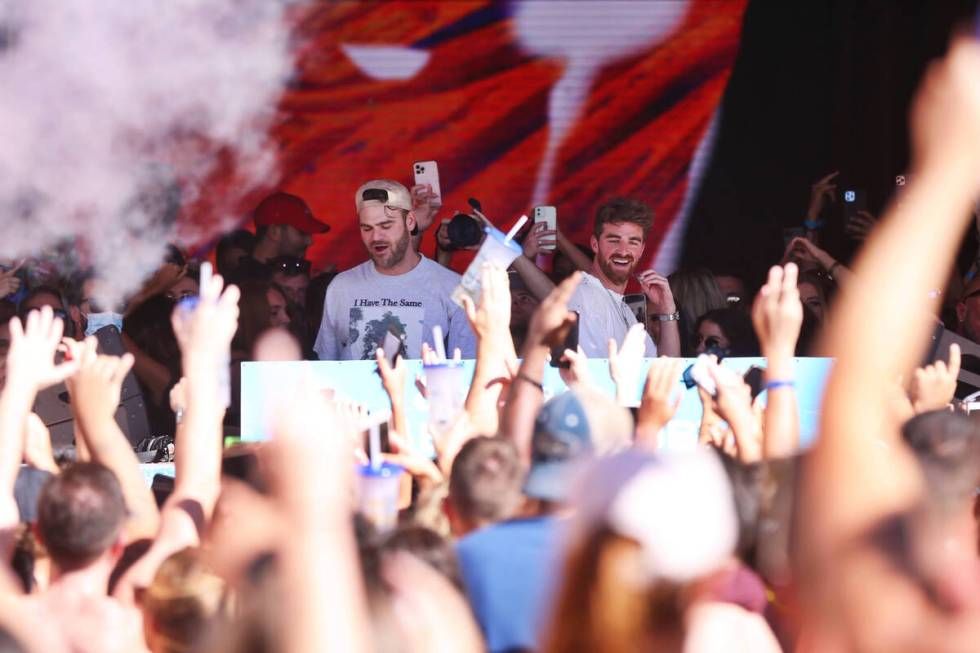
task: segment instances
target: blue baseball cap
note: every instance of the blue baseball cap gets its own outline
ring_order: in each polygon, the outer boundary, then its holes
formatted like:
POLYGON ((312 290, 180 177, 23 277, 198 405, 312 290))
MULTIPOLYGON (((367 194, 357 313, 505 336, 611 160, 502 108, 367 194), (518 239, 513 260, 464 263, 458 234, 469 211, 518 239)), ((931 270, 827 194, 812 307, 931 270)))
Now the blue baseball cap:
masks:
POLYGON ((582 386, 575 386, 569 391, 553 398, 542 407, 536 419, 531 443, 532 455, 531 465, 523 490, 526 497, 555 502, 563 502, 567 500, 582 462, 619 450, 630 445, 634 426, 630 413, 601 392, 582 386))

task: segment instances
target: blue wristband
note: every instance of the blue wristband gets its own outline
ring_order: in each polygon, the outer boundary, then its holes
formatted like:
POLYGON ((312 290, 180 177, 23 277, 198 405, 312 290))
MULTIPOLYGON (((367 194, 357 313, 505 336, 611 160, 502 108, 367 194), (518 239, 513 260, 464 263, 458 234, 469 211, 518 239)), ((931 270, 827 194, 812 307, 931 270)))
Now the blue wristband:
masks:
POLYGON ((804 227, 809 230, 814 231, 819 230, 825 223, 822 221, 812 221, 808 219, 804 221, 804 227))
POLYGON ((783 388, 795 388, 795 381, 791 380, 773 380, 766 383, 765 387, 766 391, 768 391, 783 388))

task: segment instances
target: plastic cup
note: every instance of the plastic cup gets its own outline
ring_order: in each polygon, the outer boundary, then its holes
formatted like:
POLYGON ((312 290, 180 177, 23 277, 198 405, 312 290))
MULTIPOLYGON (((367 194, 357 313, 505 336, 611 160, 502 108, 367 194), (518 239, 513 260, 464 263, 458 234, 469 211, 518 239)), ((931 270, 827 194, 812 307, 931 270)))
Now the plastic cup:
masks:
POLYGON ((482 268, 484 263, 488 262, 506 270, 523 251, 520 245, 512 240, 506 242, 504 233, 488 225, 484 230, 487 236, 477 254, 467 269, 459 284, 454 290, 451 297, 454 302, 462 306, 462 296, 469 296, 477 306, 482 292, 482 268))
POLYGON ((359 467, 358 502, 358 512, 373 525, 380 532, 392 530, 397 527, 400 485, 400 480, 403 473, 403 467, 389 463, 384 463, 375 468, 369 464, 359 467))
POLYGON ((442 431, 451 427, 455 419, 462 411, 464 406, 466 385, 463 378, 464 371, 462 362, 449 360, 438 364, 424 366, 425 377, 429 408, 429 424, 438 431, 442 431))

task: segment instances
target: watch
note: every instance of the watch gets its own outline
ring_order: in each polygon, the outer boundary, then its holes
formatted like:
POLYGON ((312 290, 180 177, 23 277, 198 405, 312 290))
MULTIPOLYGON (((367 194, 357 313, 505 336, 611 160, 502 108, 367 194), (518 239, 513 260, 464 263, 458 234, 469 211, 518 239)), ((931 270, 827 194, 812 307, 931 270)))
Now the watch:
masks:
POLYGON ((675 311, 674 313, 666 314, 656 314, 652 316, 654 318, 659 321, 663 322, 672 321, 679 321, 681 316, 680 311, 675 311))

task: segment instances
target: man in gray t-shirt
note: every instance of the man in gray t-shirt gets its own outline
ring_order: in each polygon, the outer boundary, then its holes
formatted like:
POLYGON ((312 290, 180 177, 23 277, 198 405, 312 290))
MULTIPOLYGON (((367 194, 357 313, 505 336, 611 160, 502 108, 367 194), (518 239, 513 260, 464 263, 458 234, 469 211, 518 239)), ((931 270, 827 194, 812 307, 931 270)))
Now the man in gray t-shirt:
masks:
POLYGON ((372 180, 361 186, 355 197, 361 238, 371 260, 338 275, 327 288, 323 318, 314 348, 321 360, 351 360, 372 359, 390 331, 402 341, 402 354, 409 359, 420 359, 423 341, 433 346, 432 327, 439 324, 444 335, 447 354, 459 347, 463 358, 475 358, 476 343, 464 313, 449 297, 461 277, 418 253, 412 244, 411 233, 417 225, 411 195, 403 185, 391 180, 372 180))

